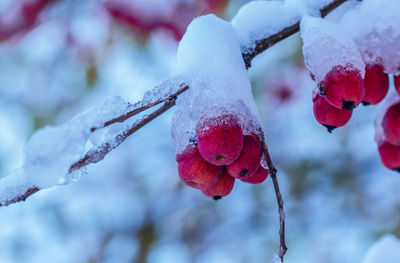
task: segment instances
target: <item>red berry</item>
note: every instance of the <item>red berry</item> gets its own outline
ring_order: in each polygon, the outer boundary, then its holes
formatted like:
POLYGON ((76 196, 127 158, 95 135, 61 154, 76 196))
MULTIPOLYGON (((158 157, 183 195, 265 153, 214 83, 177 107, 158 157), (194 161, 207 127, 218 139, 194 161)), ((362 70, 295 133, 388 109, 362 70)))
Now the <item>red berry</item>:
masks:
POLYGON ((400 75, 396 76, 394 76, 395 87, 398 93, 400 94, 400 75))
POLYGON ((262 153, 261 145, 256 134, 250 135, 244 135, 244 142, 243 149, 240 156, 231 164, 226 167, 229 174, 233 177, 239 179, 243 177, 247 177, 255 173, 260 165, 260 161, 262 153))
POLYGON ((260 165, 256 172, 253 175, 242 177, 241 176, 240 180, 247 183, 255 184, 259 184, 263 182, 267 178, 269 173, 267 169, 264 168, 260 165))
POLYGON ((390 107, 389 108, 385 114, 384 119, 383 117, 382 125, 386 139, 392 144, 400 146, 400 103, 396 103, 390 107))
POLYGON ((199 153, 197 145, 191 144, 180 154, 176 154, 176 160, 178 163, 178 173, 182 181, 187 185, 197 189, 203 189, 208 188, 215 184, 218 178, 223 172, 225 168, 212 165, 204 160, 199 153))
POLYGON ((382 65, 376 64, 371 64, 366 66, 365 71, 364 83, 365 91, 365 95, 363 101, 364 105, 372 104, 374 105, 378 103, 383 100, 387 93, 389 88, 389 81, 388 74, 384 73, 384 69, 382 65))
POLYGON ((228 165, 234 162, 239 157, 243 147, 243 135, 241 126, 238 118, 231 114, 225 114, 218 117, 207 118, 199 121, 196 131, 198 142, 199 151, 203 158, 212 164, 220 166, 223 165, 228 165))
POLYGON ((350 119, 352 115, 352 111, 345 110, 339 109, 333 106, 327 102, 325 98, 316 93, 313 98, 313 110, 315 118, 318 122, 327 128, 329 132, 338 127, 344 126, 350 119))
POLYGON ((209 197, 211 197, 215 200, 221 199, 222 197, 226 196, 232 191, 234 184, 235 179, 232 177, 224 170, 224 172, 218 179, 216 183, 212 186, 206 189, 202 189, 203 194, 204 194, 209 197))
POLYGON ((325 96, 326 100, 332 105, 340 109, 351 110, 359 105, 364 98, 365 92, 362 76, 358 70, 351 68, 338 65, 331 69, 320 84, 321 95, 325 96))
POLYGON ((394 170, 399 171, 400 173, 400 147, 398 146, 393 145, 386 141, 385 140, 378 148, 378 149, 382 163, 388 168, 394 170))

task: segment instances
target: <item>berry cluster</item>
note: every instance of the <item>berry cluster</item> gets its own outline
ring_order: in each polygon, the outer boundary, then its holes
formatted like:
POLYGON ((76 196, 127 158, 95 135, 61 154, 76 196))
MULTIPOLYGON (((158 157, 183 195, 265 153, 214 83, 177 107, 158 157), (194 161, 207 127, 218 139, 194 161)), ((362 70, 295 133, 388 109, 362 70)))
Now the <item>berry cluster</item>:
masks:
POLYGON ((345 67, 340 65, 333 67, 319 84, 319 93, 315 92, 313 96, 313 110, 316 120, 327 128, 329 132, 338 127, 344 126, 351 118, 353 109, 361 103, 364 105, 375 105, 382 101, 388 92, 389 86, 389 77, 384 71, 383 65, 378 64, 368 64, 365 68, 365 76, 363 80, 361 73, 350 65, 345 67))
POLYGON ((183 152, 176 155, 176 160, 178 164, 178 172, 181 179, 186 185, 200 190, 207 196, 211 197, 216 200, 228 195, 233 189, 235 179, 239 179, 244 182, 254 184, 262 183, 268 177, 268 170, 263 168, 260 163, 262 155, 262 147, 257 135, 254 133, 247 135, 243 134, 242 126, 238 118, 233 114, 224 114, 217 117, 204 118, 200 119, 196 129, 196 139, 190 140, 193 142, 188 144, 183 152))

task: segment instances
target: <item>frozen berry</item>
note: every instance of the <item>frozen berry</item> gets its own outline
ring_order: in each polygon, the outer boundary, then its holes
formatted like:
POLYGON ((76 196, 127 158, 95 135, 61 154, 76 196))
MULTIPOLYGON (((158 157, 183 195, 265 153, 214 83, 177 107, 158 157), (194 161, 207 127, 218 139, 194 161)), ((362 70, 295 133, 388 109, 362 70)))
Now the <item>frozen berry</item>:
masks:
POLYGON ((232 177, 237 178, 247 177, 255 173, 260 165, 260 161, 262 153, 261 145, 256 134, 249 135, 244 135, 244 142, 243 149, 240 156, 231 164, 227 166, 227 171, 232 177))
POLYGON ((243 135, 241 126, 238 118, 231 114, 226 114, 216 117, 201 119, 197 127, 196 132, 198 140, 198 145, 199 151, 203 158, 212 164, 220 166, 224 165, 228 165, 234 162, 239 156, 243 147, 243 135))
POLYGON ((232 177, 224 170, 224 172, 218 179, 214 185, 206 189, 202 189, 202 191, 206 196, 211 197, 215 200, 221 199, 222 197, 226 196, 232 191, 234 184, 235 179, 232 177))
POLYGON ((378 103, 383 100, 387 93, 389 88, 389 81, 388 74, 384 73, 384 69, 382 65, 376 64, 371 64, 366 66, 365 71, 364 83, 365 91, 365 95, 363 101, 364 105, 372 104, 374 105, 378 103))
POLYGON ((197 189, 201 189, 208 188, 215 184, 218 178, 223 172, 225 168, 221 167, 215 166, 205 161, 199 153, 197 145, 191 144, 186 147, 184 151, 176 156, 176 160, 178 163, 178 173, 182 181, 187 185, 197 189))
POLYGON ((382 126, 384 131, 385 136, 388 142, 395 145, 399 145, 400 147, 400 103, 397 103, 388 108, 386 112, 382 122, 382 126))
POLYGON ((400 75, 396 76, 394 76, 395 87, 398 93, 400 94, 400 75))
POLYGON ((269 173, 267 169, 264 168, 260 165, 256 172, 253 174, 249 176, 245 177, 241 177, 240 180, 247 183, 255 184, 259 184, 263 182, 267 178, 269 173))
POLYGON ((337 108, 331 105, 322 97, 317 93, 313 96, 313 110, 315 118, 319 123, 323 125, 327 128, 329 132, 338 127, 344 126, 350 119, 352 115, 352 111, 345 110, 337 108))
POLYGON ((331 69, 320 84, 320 92, 322 96, 324 96, 329 103, 339 109, 351 110, 358 106, 364 98, 365 94, 365 91, 362 77, 359 71, 353 68, 349 67, 345 67, 338 65, 331 69))
POLYGON ((386 141, 380 145, 378 149, 382 163, 388 168, 400 172, 400 147, 398 146, 393 145, 386 141))

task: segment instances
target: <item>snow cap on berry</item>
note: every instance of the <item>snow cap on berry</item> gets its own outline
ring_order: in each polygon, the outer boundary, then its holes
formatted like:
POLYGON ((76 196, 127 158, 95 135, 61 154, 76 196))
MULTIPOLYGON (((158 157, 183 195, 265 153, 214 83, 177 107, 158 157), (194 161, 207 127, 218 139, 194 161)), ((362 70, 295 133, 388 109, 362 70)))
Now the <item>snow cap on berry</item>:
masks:
POLYGON ((365 66, 356 45, 346 31, 338 25, 320 18, 305 16, 301 21, 300 28, 303 41, 303 52, 306 66, 315 79, 318 84, 324 79, 328 72, 332 70, 333 67, 338 66, 354 69, 360 72, 362 77, 364 77, 365 71, 365 66))
POLYGON ((179 45, 177 56, 177 73, 190 88, 177 99, 177 105, 172 124, 172 136, 178 145, 177 153, 183 150, 190 141, 196 142, 196 128, 200 119, 217 117, 226 114, 231 114, 238 118, 244 134, 249 134, 255 131, 260 127, 257 109, 253 99, 249 77, 242 58, 240 45, 235 32, 231 24, 213 15, 207 15, 196 18, 189 26, 179 45))

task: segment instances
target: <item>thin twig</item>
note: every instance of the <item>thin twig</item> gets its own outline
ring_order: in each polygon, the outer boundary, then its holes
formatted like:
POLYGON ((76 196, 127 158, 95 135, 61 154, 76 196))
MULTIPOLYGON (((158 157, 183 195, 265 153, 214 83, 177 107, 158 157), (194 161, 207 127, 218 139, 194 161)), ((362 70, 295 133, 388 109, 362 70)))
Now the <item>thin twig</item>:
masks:
POLYGON ((134 106, 134 109, 124 114, 110 120, 106 122, 101 126, 99 127, 95 127, 91 128, 91 132, 93 132, 101 128, 103 128, 111 125, 118 122, 123 122, 136 115, 159 104, 166 101, 170 100, 175 97, 175 98, 190 88, 186 85, 184 84, 180 84, 181 88, 166 98, 161 98, 155 101, 136 108, 134 106))
MULTIPOLYGON (((252 59, 277 43, 281 41, 298 32, 300 28, 300 21, 296 21, 296 22, 280 31, 265 38, 260 40, 256 40, 253 44, 248 47, 243 48, 242 52, 242 56, 245 63, 247 69, 251 67, 252 59)), ((349 0, 333 0, 332 2, 324 7, 320 11, 321 17, 324 17, 329 14, 329 13, 340 5, 349 0)))
POLYGON ((280 226, 279 231, 280 241, 280 245, 278 255, 283 263, 283 259, 285 254, 286 254, 287 248, 285 240, 285 218, 284 203, 282 195, 280 191, 279 185, 277 177, 277 170, 274 165, 268 150, 268 148, 265 142, 265 138, 261 129, 260 131, 260 140, 262 145, 263 151, 268 168, 269 173, 273 182, 276 197, 278 205, 278 209, 280 226))
POLYGON ((132 134, 156 118, 161 115, 169 109, 173 107, 175 104, 176 97, 172 97, 167 101, 158 109, 153 112, 142 119, 136 122, 129 128, 125 130, 116 136, 114 143, 106 143, 95 149, 90 151, 83 157, 79 160, 70 166, 69 173, 84 167, 92 163, 96 163, 103 159, 109 152, 119 146, 123 142, 132 134))

